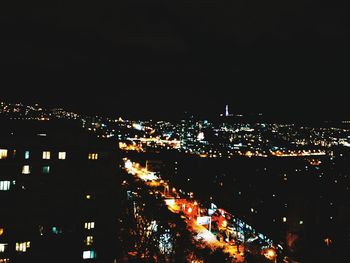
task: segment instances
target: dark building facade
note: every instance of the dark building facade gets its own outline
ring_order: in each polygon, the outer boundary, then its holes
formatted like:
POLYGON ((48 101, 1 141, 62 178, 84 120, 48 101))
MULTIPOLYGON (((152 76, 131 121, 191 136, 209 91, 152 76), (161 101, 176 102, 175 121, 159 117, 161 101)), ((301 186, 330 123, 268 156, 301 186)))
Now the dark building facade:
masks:
POLYGON ((117 238, 117 226, 119 191, 118 155, 116 144, 99 140, 71 127, 58 131, 48 132, 44 129, 39 134, 37 130, 27 130, 22 127, 14 132, 9 130, 3 133, 0 140, 0 198, 1 202, 0 219, 0 263, 35 262, 114 262, 118 251, 117 238))

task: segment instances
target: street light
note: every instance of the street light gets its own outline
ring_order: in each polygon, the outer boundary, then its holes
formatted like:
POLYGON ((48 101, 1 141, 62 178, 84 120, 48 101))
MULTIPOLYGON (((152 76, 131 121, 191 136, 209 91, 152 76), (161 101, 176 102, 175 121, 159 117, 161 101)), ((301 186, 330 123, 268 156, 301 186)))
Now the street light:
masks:
POLYGON ((265 257, 274 262, 275 263, 277 263, 277 254, 275 250, 271 248, 267 250, 265 254, 265 257))

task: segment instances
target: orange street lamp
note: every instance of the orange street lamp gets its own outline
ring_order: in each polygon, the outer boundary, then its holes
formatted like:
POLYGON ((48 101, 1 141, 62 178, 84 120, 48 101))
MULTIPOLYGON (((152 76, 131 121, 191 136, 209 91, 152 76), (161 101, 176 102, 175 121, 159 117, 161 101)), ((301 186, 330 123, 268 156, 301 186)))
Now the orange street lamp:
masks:
POLYGON ((265 257, 274 262, 277 263, 277 255, 275 250, 271 248, 267 250, 265 254, 265 257))

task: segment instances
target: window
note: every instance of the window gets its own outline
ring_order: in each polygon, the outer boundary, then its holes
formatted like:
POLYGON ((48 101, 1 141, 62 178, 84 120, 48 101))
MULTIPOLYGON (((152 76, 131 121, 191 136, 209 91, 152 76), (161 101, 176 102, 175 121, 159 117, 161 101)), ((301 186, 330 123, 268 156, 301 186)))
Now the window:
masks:
POLYGON ((16 245, 16 251, 19 252, 26 252, 29 247, 30 249, 30 243, 29 241, 27 242, 19 242, 21 243, 17 242, 16 245))
POLYGON ((0 149, 0 159, 6 159, 8 154, 8 150, 4 149, 0 149))
POLYGON ((25 160, 29 159, 30 155, 30 152, 29 151, 25 151, 24 155, 24 159, 27 159, 25 160))
POLYGON ((0 253, 3 252, 5 252, 6 249, 8 244, 6 243, 0 243, 0 253))
POLYGON ((24 165, 22 169, 22 174, 30 174, 30 169, 29 165, 24 165))
POLYGON ((58 159, 63 160, 67 159, 66 158, 66 152, 59 152, 58 155, 58 159))
POLYGON ((44 159, 48 159, 46 160, 50 159, 50 151, 43 151, 42 158, 44 159))
POLYGON ((45 166, 42 168, 42 172, 45 174, 48 174, 50 171, 50 166, 45 166))
POLYGON ((52 232, 55 234, 62 234, 62 232, 63 232, 61 228, 56 227, 52 227, 52 232))
POLYGON ((4 232, 4 228, 0 227, 0 236, 2 236, 4 232))
POLYGON ((10 181, 0 181, 0 191, 8 191, 10 188, 10 181))
POLYGON ((86 228, 84 229, 93 229, 95 224, 94 222, 89 222, 85 223, 84 227, 86 228))
POLYGON ((7 258, 2 258, 1 260, 0 258, 0 263, 8 263, 11 261, 7 258))
POLYGON ((91 250, 92 251, 83 251, 83 259, 92 259, 96 258, 96 252, 91 250))
POLYGON ((98 154, 96 153, 89 153, 88 155, 88 159, 91 160, 97 160, 98 158, 98 154))
POLYGON ((93 243, 93 236, 87 236, 85 242, 87 246, 91 246, 93 243))

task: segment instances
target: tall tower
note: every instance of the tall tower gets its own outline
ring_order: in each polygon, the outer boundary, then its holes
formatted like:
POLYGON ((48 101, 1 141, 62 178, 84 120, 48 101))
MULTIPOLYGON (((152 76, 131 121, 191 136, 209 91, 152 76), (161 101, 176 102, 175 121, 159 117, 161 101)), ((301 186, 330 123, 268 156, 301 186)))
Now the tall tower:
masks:
POLYGON ((226 105, 225 110, 225 115, 226 117, 229 116, 229 105, 226 105))

